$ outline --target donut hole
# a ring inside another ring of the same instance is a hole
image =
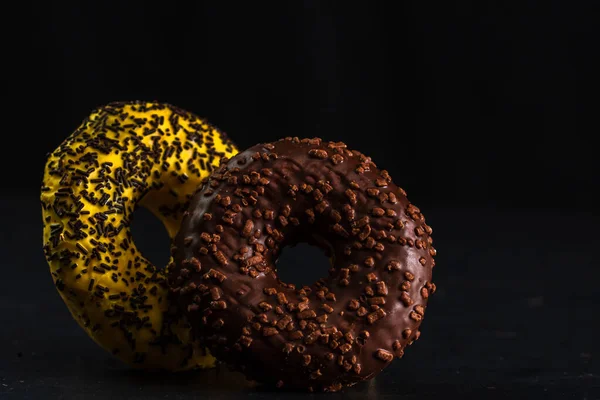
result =
[[[171,241],[165,228],[162,222],[157,218],[150,211],[143,207],[137,207],[132,215],[130,228],[134,243],[143,256],[159,269],[165,268],[169,261],[170,255],[170,245]]]
[[[327,276],[327,272],[331,266],[330,261],[323,250],[316,246],[305,243],[299,243],[292,246],[287,246],[283,248],[276,264],[277,268],[277,274],[280,280],[286,283],[292,283],[297,287],[310,286],[322,277]]]

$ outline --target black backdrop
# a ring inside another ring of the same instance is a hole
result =
[[[210,375],[171,377],[131,373],[103,352],[78,328],[57,294],[42,255],[39,193],[45,157],[96,107],[115,100],[159,100],[193,111],[224,130],[242,148],[284,136],[316,136],[343,141],[369,155],[401,185],[432,225],[438,255],[434,278],[439,289],[431,303],[420,344],[374,381],[353,391],[357,398],[374,395],[432,398],[475,393],[477,398],[546,397],[553,391],[559,397],[600,398],[587,389],[600,387],[599,344],[596,329],[600,300],[596,251],[599,241],[597,136],[598,132],[598,8],[593,1],[523,1],[471,2],[344,2],[307,1],[271,2],[166,2],[155,7],[148,2],[17,2],[20,11],[4,11],[2,29],[6,29],[2,81],[9,108],[2,121],[2,190],[1,199],[3,276],[0,282],[0,397],[12,393],[19,398],[81,398],[92,393],[104,398],[159,397],[203,391],[216,398],[236,398],[239,389]],[[144,254],[162,266],[167,258],[166,234],[144,213],[133,233]],[[317,262],[315,250],[284,257],[283,279],[310,282],[327,268]]]
[[[8,178],[12,188],[37,187],[41,177],[44,155],[58,145],[94,107],[116,100],[157,100],[173,103],[207,118],[231,136],[241,148],[283,136],[315,136],[344,141],[366,153],[388,170],[416,203],[423,205],[490,205],[502,207],[595,207],[591,186],[599,183],[591,137],[598,132],[593,86],[597,40],[592,30],[599,14],[584,2],[497,2],[477,5],[411,2],[385,7],[378,2],[300,2],[195,2],[192,6],[171,2],[161,7],[124,2],[111,6],[103,2],[39,4],[24,13],[29,46],[20,46],[16,72],[22,79],[7,78],[28,107],[21,111],[27,119],[28,150],[35,165],[27,179],[15,174]],[[18,135],[12,140],[23,141],[26,136]]]

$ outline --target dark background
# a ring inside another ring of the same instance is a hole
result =
[[[131,373],[97,348],[73,322],[52,285],[41,250],[41,222],[38,198],[45,157],[96,107],[115,100],[156,100],[173,104],[201,115],[227,133],[242,148],[285,136],[318,137],[343,141],[369,155],[407,191],[410,200],[421,208],[434,231],[434,242],[439,252],[434,278],[440,290],[433,299],[419,344],[374,381],[349,391],[348,396],[421,398],[452,394],[500,398],[504,395],[567,398],[599,398],[600,375],[597,319],[600,314],[599,265],[593,253],[600,243],[597,187],[599,182],[596,141],[598,130],[598,8],[593,1],[445,2],[357,3],[299,1],[295,2],[198,2],[192,6],[172,1],[159,7],[143,3],[22,4],[21,12],[5,15],[6,24],[17,21],[5,36],[9,53],[4,82],[11,107],[3,136],[2,251],[7,259],[0,300],[4,319],[0,333],[0,396],[43,398],[119,397],[184,396],[190,392],[235,398],[240,391],[226,380],[203,376],[157,377]],[[282,273],[287,280],[309,282],[323,272],[323,259],[314,251],[284,253]],[[155,229],[156,235],[135,235],[141,249],[159,265],[166,259],[166,236],[155,220],[140,212],[133,233]],[[242,389],[242,395],[273,396]]]

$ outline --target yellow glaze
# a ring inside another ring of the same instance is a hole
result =
[[[45,168],[41,197],[44,227],[43,232],[44,251],[54,281],[60,294],[74,317],[87,333],[101,346],[128,364],[139,368],[174,370],[213,367],[215,359],[191,340],[189,326],[173,306],[169,306],[170,295],[166,285],[166,270],[154,267],[136,248],[130,232],[130,220],[137,205],[147,208],[163,222],[171,238],[176,234],[187,203],[202,181],[218,165],[222,157],[230,157],[238,151],[224,134],[197,116],[168,104],[142,102],[110,103],[94,111],[48,158]]]

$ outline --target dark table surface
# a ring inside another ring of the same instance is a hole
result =
[[[600,314],[599,266],[593,252],[599,245],[600,216],[582,211],[466,209],[421,207],[434,231],[434,243],[439,253],[433,279],[439,288],[429,305],[420,340],[375,379],[330,396],[334,398],[394,398],[417,399],[440,398],[525,398],[600,399],[600,330],[596,327]],[[3,227],[1,245],[3,264],[0,286],[0,399],[82,399],[103,398],[176,399],[199,398],[224,399],[251,398],[255,399],[304,398],[318,394],[275,392],[254,388],[240,376],[221,369],[168,375],[132,371],[107,354],[91,341],[72,319],[53,285],[41,249],[41,218],[37,194],[28,196],[2,198],[1,207]],[[292,281],[316,276],[319,266],[307,269],[316,253],[307,251],[284,254],[280,267],[285,278]],[[147,256],[151,259],[163,260],[167,251],[166,235],[161,232],[150,238],[136,236],[142,250],[160,248]],[[142,214],[146,231],[160,228]]]

